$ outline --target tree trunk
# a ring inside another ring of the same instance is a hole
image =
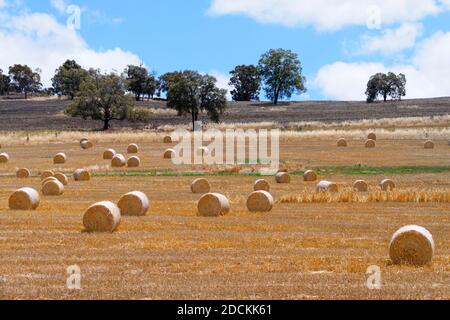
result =
[[[25,100],[27,100],[28,96],[28,92],[26,90],[24,91],[25,95]]]
[[[106,131],[110,128],[110,123],[109,125],[110,120],[109,118],[105,118],[104,121],[104,125],[103,130]]]
[[[388,101],[387,100],[387,93],[384,93],[384,102]]]
[[[193,131],[195,131],[195,127],[196,115],[194,111],[192,113],[192,125]]]

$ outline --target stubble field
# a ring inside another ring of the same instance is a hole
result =
[[[307,139],[285,134],[281,141],[281,167],[293,173],[291,185],[276,184],[273,177],[268,177],[276,203],[272,212],[263,214],[249,213],[246,208],[246,198],[253,190],[253,183],[258,178],[251,173],[257,166],[228,167],[176,166],[162,158],[163,151],[170,146],[162,143],[160,137],[153,134],[93,135],[94,148],[82,151],[77,142],[82,135],[34,138],[27,142],[21,137],[3,138],[1,152],[7,152],[11,157],[9,164],[0,164],[0,298],[7,299],[315,299],[450,299],[450,227],[449,202],[385,202],[345,203],[341,202],[299,203],[281,200],[307,192],[314,193],[315,183],[305,183],[300,173],[307,168],[316,169],[322,175],[318,178],[335,181],[344,189],[350,187],[355,180],[365,179],[369,184],[374,193],[380,180],[390,178],[396,181],[398,192],[431,192],[450,193],[450,148],[445,140],[436,140],[436,149],[427,151],[423,147],[424,139],[380,139],[375,149],[365,149],[363,138],[353,138],[348,148],[337,148],[334,138]],[[148,216],[138,218],[124,217],[118,230],[112,234],[90,234],[83,231],[82,216],[87,207],[97,201],[108,200],[116,202],[122,194],[139,189],[147,194],[151,202]],[[95,174],[90,182],[75,182],[71,179],[62,197],[42,197],[39,209],[30,213],[8,210],[8,197],[16,188],[29,186],[40,189],[39,171],[51,169],[69,174],[80,167],[87,167]],[[388,245],[392,235],[399,227],[416,223],[427,228],[433,234],[436,245],[436,253],[432,264],[422,268],[390,265]],[[190,183],[198,174],[205,174],[215,192],[224,193],[231,201],[231,214],[218,218],[197,217],[196,205],[200,196],[190,193]],[[123,154],[130,142],[139,142],[142,165],[139,169],[113,170],[102,156],[103,149],[111,147]],[[73,291],[66,288],[66,267],[77,264],[81,269],[82,289]],[[369,290],[366,285],[368,266],[378,265],[382,272],[382,290]],[[13,173],[22,166],[32,170],[33,177],[27,180],[18,180]],[[65,165],[53,166],[52,156],[65,151],[69,159]]]

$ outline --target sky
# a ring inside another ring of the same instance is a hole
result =
[[[292,50],[299,55],[307,81],[308,92],[291,98],[297,100],[365,100],[365,87],[370,76],[378,72],[404,73],[407,78],[407,98],[450,96],[450,0],[191,0],[107,0],[0,0],[0,68],[6,71],[11,64],[22,63],[41,70],[43,85],[49,86],[55,69],[67,59],[74,59],[85,68],[95,67],[107,72],[121,72],[129,64],[142,64],[159,75],[172,70],[192,69],[215,76],[220,87],[228,89],[229,71],[239,64],[257,64],[260,56],[272,47]]]

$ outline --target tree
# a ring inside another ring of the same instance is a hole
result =
[[[124,72],[126,76],[127,83],[127,87],[128,91],[132,92],[135,96],[136,101],[139,101],[142,95],[145,93],[149,76],[147,69],[141,66],[129,65]]]
[[[279,49],[276,50],[272,49],[261,56],[258,67],[261,78],[264,83],[264,88],[266,92],[266,96],[275,104],[278,104],[279,99],[290,98],[295,91],[299,94],[306,92],[305,84],[306,79],[302,74],[302,66],[297,54],[289,50]]]
[[[216,84],[217,80],[213,77],[208,75],[202,75],[195,71],[174,72],[163,78],[164,82],[163,86],[167,89],[167,95],[168,107],[177,110],[179,117],[189,113],[192,118],[193,129],[195,129],[195,123],[198,119],[199,113],[206,111],[210,119],[215,122],[219,122],[220,118],[226,107],[226,90],[217,88]]]
[[[15,88],[18,93],[24,93],[26,100],[29,93],[38,92],[42,85],[40,81],[40,71],[41,70],[37,69],[33,72],[29,66],[17,64],[9,68],[9,76],[11,80],[11,85]]]
[[[154,96],[159,93],[158,90],[160,86],[160,82],[156,77],[156,76],[152,74],[147,79],[145,87],[143,94],[146,95],[144,94],[148,95],[148,96],[149,101],[151,97],[152,100]]]
[[[87,76],[87,71],[85,70],[73,60],[68,60],[55,71],[55,75],[52,79],[52,85],[55,93],[59,95],[66,95],[72,100],[74,99],[75,95],[79,90],[81,83]]]
[[[133,105],[132,99],[126,95],[125,89],[126,87],[123,79],[119,76],[113,73],[109,74],[102,74],[97,70],[90,70],[88,77],[81,82],[80,89],[76,95],[74,100],[66,107],[65,113],[74,117],[79,116],[86,120],[89,118],[103,121],[103,130],[108,130],[110,127],[110,120],[116,120],[123,121],[127,116],[129,110]]]
[[[9,93],[10,87],[10,79],[8,75],[3,74],[3,70],[1,68],[0,70],[0,95],[4,95]]]
[[[230,80],[229,85],[235,88],[230,92],[234,101],[246,101],[259,100],[260,82],[260,77],[257,66],[251,65],[240,65],[235,67],[235,69],[230,72],[231,76]]]
[[[366,96],[367,94],[367,102],[369,103],[373,102],[378,99],[379,95],[383,97],[383,101],[386,102],[389,95],[394,99],[399,99],[400,101],[402,97],[406,95],[406,76],[402,74],[397,75],[391,72],[386,74],[382,73],[378,73],[372,76],[369,81],[367,85]]]

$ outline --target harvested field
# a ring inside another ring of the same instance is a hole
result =
[[[381,180],[389,178],[396,182],[398,194],[416,192],[450,192],[449,148],[446,140],[435,141],[437,147],[433,151],[423,149],[423,140],[378,140],[376,150],[364,149],[365,135],[344,149],[336,148],[336,138],[327,140],[307,140],[291,136],[282,138],[281,149],[282,166],[292,173],[290,184],[277,184],[273,177],[264,177],[270,184],[275,203],[272,212],[248,213],[246,203],[257,178],[253,175],[239,175],[239,170],[204,166],[175,166],[161,155],[167,147],[158,136],[113,143],[99,136],[91,150],[79,150],[79,138],[50,142],[13,143],[1,147],[12,156],[10,163],[0,165],[0,298],[7,299],[321,299],[450,299],[450,219],[447,202],[378,202],[374,201],[348,202],[308,202],[294,201],[302,192],[315,193],[316,182],[303,182],[304,167],[316,169],[320,180],[330,180],[351,190],[355,180],[364,179],[369,185],[369,192],[375,193]],[[90,205],[100,201],[117,202],[124,193],[141,190],[152,200],[146,217],[122,217],[120,225],[114,233],[94,234],[83,232],[83,214]],[[392,265],[389,260],[389,243],[394,232],[401,227],[412,224],[426,227],[433,235],[437,249],[432,264],[420,268]],[[38,209],[29,213],[8,210],[8,197],[24,184],[37,190],[42,187],[38,173],[47,169],[67,173],[70,181],[62,197],[43,197]],[[224,217],[205,218],[197,216],[197,203],[201,195],[193,194],[190,189],[193,176],[207,174],[213,192],[221,193],[230,200],[231,211]],[[130,141],[139,141],[142,167],[138,169],[111,169],[109,160],[103,160],[103,150],[112,148],[121,153],[125,152]],[[75,264],[81,267],[82,291],[73,291],[66,289],[67,267]],[[368,290],[366,269],[376,264],[382,269],[382,290]],[[85,167],[93,171],[93,179],[85,182],[73,182],[73,170]],[[62,165],[53,165],[52,156],[62,149],[72,161]],[[29,167],[33,176],[25,181],[15,178],[16,168]],[[402,172],[409,165],[412,172]]]

